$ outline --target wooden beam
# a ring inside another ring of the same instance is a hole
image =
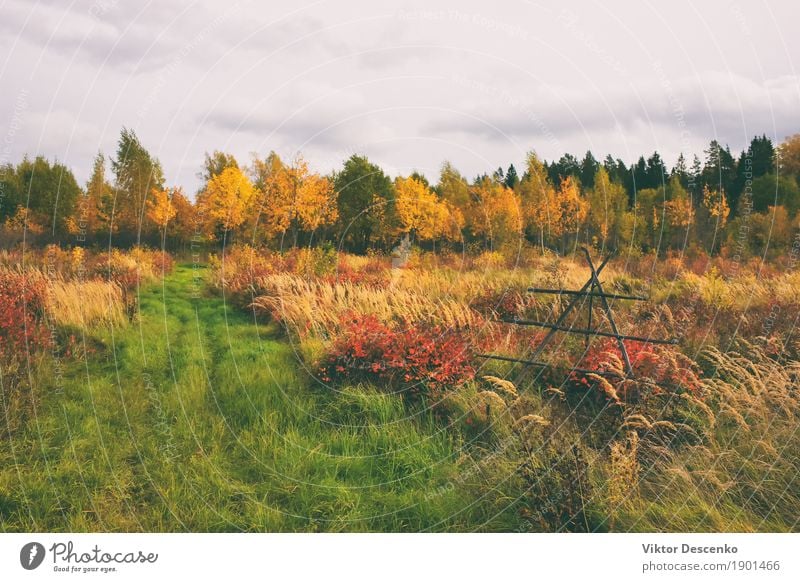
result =
[[[595,335],[604,337],[608,337],[655,344],[675,345],[679,342],[675,339],[665,340],[639,336],[623,335],[618,333],[606,332],[589,329],[580,329],[536,321],[517,319],[512,318],[510,319],[501,319],[502,322],[526,326],[532,326],[546,328],[555,331],[561,331],[584,335]]]
[[[603,295],[600,298],[612,330],[615,336],[625,364],[627,373],[632,376],[633,370],[627,349],[620,335],[613,317],[613,313],[607,300]],[[596,286],[600,293],[603,294],[604,292],[602,285],[599,280],[598,273],[595,268],[588,249],[585,247],[580,247],[591,270],[591,279],[593,283],[593,287]]]
[[[569,314],[577,305],[581,295],[587,291],[592,284],[592,278],[583,285],[583,286],[577,294],[569,302],[556,321],[556,325],[561,325],[567,318]],[[551,329],[535,350],[533,354],[534,360],[538,359],[546,347],[555,336],[557,330]],[[597,269],[598,274],[603,270],[615,253],[612,252],[604,259]]]
[[[577,295],[589,297],[600,297],[602,296],[609,299],[618,299],[642,301],[647,301],[648,298],[641,296],[618,294],[600,293],[595,291],[582,293],[576,290],[561,290],[537,288],[528,288],[527,291],[531,293],[537,293],[573,295]]]

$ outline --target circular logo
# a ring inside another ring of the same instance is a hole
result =
[[[27,570],[32,570],[41,565],[45,557],[45,549],[43,545],[37,542],[30,542],[23,546],[20,552],[20,562],[23,568]]]

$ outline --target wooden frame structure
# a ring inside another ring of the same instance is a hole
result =
[[[633,377],[633,370],[628,352],[623,340],[637,341],[656,344],[678,344],[676,339],[660,339],[620,334],[609,303],[609,299],[640,301],[647,301],[646,297],[622,294],[606,293],[598,277],[615,253],[609,253],[596,269],[587,248],[580,247],[591,273],[589,280],[578,290],[562,290],[530,287],[527,292],[536,293],[566,295],[573,296],[554,323],[543,322],[514,318],[500,320],[506,323],[517,325],[538,327],[550,329],[534,351],[530,360],[526,360],[492,354],[480,354],[479,357],[519,363],[524,365],[546,368],[554,365],[537,360],[559,332],[585,335],[587,348],[592,336],[611,337],[616,339],[624,361],[626,377]],[[584,329],[576,329],[564,323],[583,298],[588,298],[588,326]],[[611,328],[611,332],[600,331],[593,326],[594,298],[598,298]],[[572,367],[571,372],[591,373],[605,375],[603,371],[586,370]]]

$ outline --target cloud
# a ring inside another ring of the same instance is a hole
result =
[[[700,83],[694,78],[682,78],[673,82],[645,83],[632,87],[615,87],[598,94],[595,90],[576,93],[565,87],[555,87],[538,91],[535,99],[525,99],[497,87],[469,78],[454,78],[454,83],[473,96],[475,102],[459,114],[430,120],[424,127],[426,133],[438,135],[461,135],[498,141],[512,139],[534,141],[556,134],[561,140],[573,136],[587,136],[599,132],[632,131],[648,125],[655,130],[686,131],[709,140],[718,136],[741,143],[748,135],[765,132],[781,136],[796,131],[799,101],[800,77],[785,76],[760,83],[737,75],[710,72],[704,75]]]
[[[41,155],[66,160],[85,181],[96,150],[113,153],[120,126],[132,127],[161,160],[168,177],[193,191],[203,152],[222,148],[245,158],[251,151],[305,152],[312,164],[327,172],[353,152],[363,153],[400,172],[412,167],[435,173],[443,159],[450,159],[468,176],[523,160],[526,150],[534,149],[550,160],[568,152],[610,153],[627,161],[657,149],[670,161],[681,151],[700,154],[712,137],[740,150],[754,134],[766,133],[777,140],[799,130],[800,90],[794,60],[800,52],[800,39],[792,29],[791,9],[775,6],[770,11],[743,3],[733,8],[723,1],[697,5],[681,0],[667,10],[656,6],[586,5],[567,0],[556,9],[524,3],[499,11],[478,0],[442,0],[433,11],[425,0],[406,0],[392,8],[362,0],[305,0],[301,3],[233,0],[222,5],[210,0],[155,0],[139,3],[116,0],[77,0],[73,2],[6,0],[0,22],[0,41],[6,58],[0,64],[0,140],[14,128],[10,156]],[[15,121],[15,104],[19,95],[26,94],[26,111]],[[690,8],[697,18],[688,23],[684,15]]]

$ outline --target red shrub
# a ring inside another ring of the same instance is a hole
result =
[[[471,364],[473,351],[468,339],[454,330],[445,330],[439,327],[406,326],[402,329],[394,329],[379,321],[374,315],[350,317],[343,322],[342,331],[331,352],[322,363],[321,377],[325,382],[351,378],[373,380],[409,386],[413,393],[424,391],[432,394],[445,391],[474,377],[474,369]]]
[[[624,361],[616,339],[606,338],[593,345],[576,367],[603,373],[602,379],[585,373],[573,373],[570,379],[584,386],[599,386],[606,396],[614,400],[626,400],[642,397],[644,390],[657,395],[665,389],[676,392],[685,391],[696,392],[700,387],[700,371],[696,364],[673,347],[634,341],[624,341],[634,374],[632,379],[623,379],[625,372]]]
[[[153,251],[153,262],[156,270],[156,274],[161,275],[162,273],[165,275],[172,273],[174,266],[174,260],[170,253],[163,251]]]
[[[0,269],[0,357],[5,358],[48,347],[51,343],[47,327],[43,322],[46,291],[46,283],[41,277],[29,276]]]

